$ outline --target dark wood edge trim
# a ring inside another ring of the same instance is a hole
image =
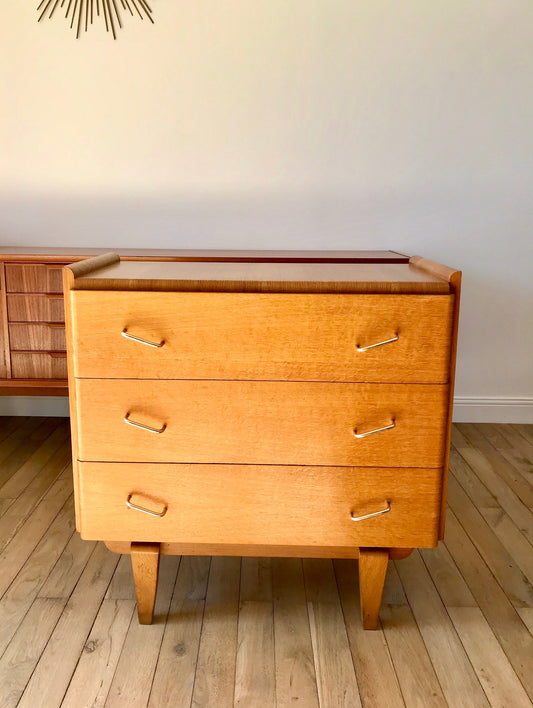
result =
[[[48,381],[36,380],[32,380],[32,388],[27,387],[29,386],[19,387],[15,385],[7,387],[4,382],[0,382],[0,396],[19,396],[32,397],[37,396],[60,397],[64,397],[68,396],[68,389],[66,385],[62,387],[56,387],[62,384],[57,384],[44,386],[43,383],[48,383]]]
[[[461,284],[462,272],[419,256],[412,256],[409,261],[411,266],[423,270],[428,273],[446,280],[449,284],[450,290],[454,295],[454,302],[449,363],[449,394],[447,420],[445,440],[445,453],[444,457],[439,530],[439,541],[444,538],[447,501],[448,473],[450,454],[452,420],[453,414],[453,403],[456,362]]]
[[[100,268],[111,265],[120,261],[120,257],[116,253],[110,252],[65,266],[65,268],[71,271],[74,279],[82,277]]]
[[[7,308],[7,297],[5,273],[5,265],[0,263],[0,296],[1,320],[0,333],[2,333],[3,339],[3,355],[5,367],[5,374],[7,379],[11,379],[11,354],[8,317]]]
[[[447,495],[449,467],[453,413],[454,386],[455,380],[458,335],[461,285],[462,275],[460,271],[454,271],[450,278],[450,282],[454,295],[454,304],[450,351],[449,376],[449,389],[448,412],[445,443],[445,455],[443,469],[440,522],[439,529],[439,541],[444,538],[447,501]]]
[[[157,261],[229,262],[241,262],[344,263],[408,263],[409,256],[393,251],[384,249],[376,250],[246,250],[238,249],[131,249],[117,248],[112,250],[124,260]],[[84,260],[107,253],[110,249],[87,249],[19,248],[11,247],[0,251],[0,261],[22,264],[60,265]]]
[[[454,275],[461,272],[449,267],[419,256],[413,256],[408,259],[410,265],[431,275],[442,279],[451,284],[452,279]]]
[[[78,438],[78,426],[76,392],[75,369],[73,357],[73,339],[71,311],[72,288],[75,282],[74,268],[78,265],[83,266],[87,261],[72,266],[68,266],[63,269],[63,282],[65,317],[65,330],[67,353],[67,365],[69,392],[69,403],[71,435],[72,463],[76,530],[81,532],[81,522],[79,492]],[[105,254],[113,257],[112,263],[118,261],[119,257],[114,254]],[[98,261],[99,256],[91,261]]]
[[[165,555],[206,555],[229,556],[271,557],[322,558],[348,558],[357,559],[359,555],[359,547],[285,546],[250,544],[182,543],[168,543],[162,542],[160,546],[160,554]],[[130,553],[131,541],[103,541],[108,549],[115,553],[126,554]],[[389,556],[390,560],[401,560],[412,554],[413,548],[389,548]]]

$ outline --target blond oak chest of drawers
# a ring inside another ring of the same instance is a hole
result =
[[[313,263],[123,262],[112,253],[65,267],[64,281],[77,526],[84,539],[104,540],[112,551],[131,553],[140,623],[152,622],[159,554],[259,555],[358,558],[364,628],[376,628],[388,559],[405,557],[415,547],[434,547],[443,532],[460,284],[460,273],[418,257],[389,259],[377,253],[369,262]]]

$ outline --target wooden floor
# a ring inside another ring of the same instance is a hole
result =
[[[454,430],[446,537],[437,549],[416,551],[406,560],[390,563],[378,632],[363,632],[359,617],[356,561],[228,558],[162,558],[155,624],[138,626],[129,558],[114,555],[100,543],[81,541],[74,528],[68,423],[62,418],[1,418],[0,429],[0,705],[37,708],[105,706],[188,706],[262,708],[293,706],[304,708],[428,706],[530,707],[533,696],[533,425],[456,425]]]

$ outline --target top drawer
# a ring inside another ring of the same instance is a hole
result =
[[[448,377],[453,295],[369,295],[86,291],[71,292],[73,337],[76,342],[74,357],[75,376],[82,378],[224,379],[447,383]],[[139,339],[124,337],[123,333]]]
[[[62,265],[30,264],[6,264],[5,268],[6,284],[6,288],[7,292],[56,293],[58,294],[63,292],[62,279]]]

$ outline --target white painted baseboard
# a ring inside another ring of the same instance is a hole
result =
[[[453,418],[455,422],[533,423],[533,397],[512,398],[508,397],[474,396],[457,396],[454,400],[454,413]],[[0,416],[46,416],[69,417],[68,397],[27,396],[7,396],[0,398]]]
[[[453,422],[504,423],[533,423],[533,397],[507,397],[485,396],[455,396],[454,401]]]

